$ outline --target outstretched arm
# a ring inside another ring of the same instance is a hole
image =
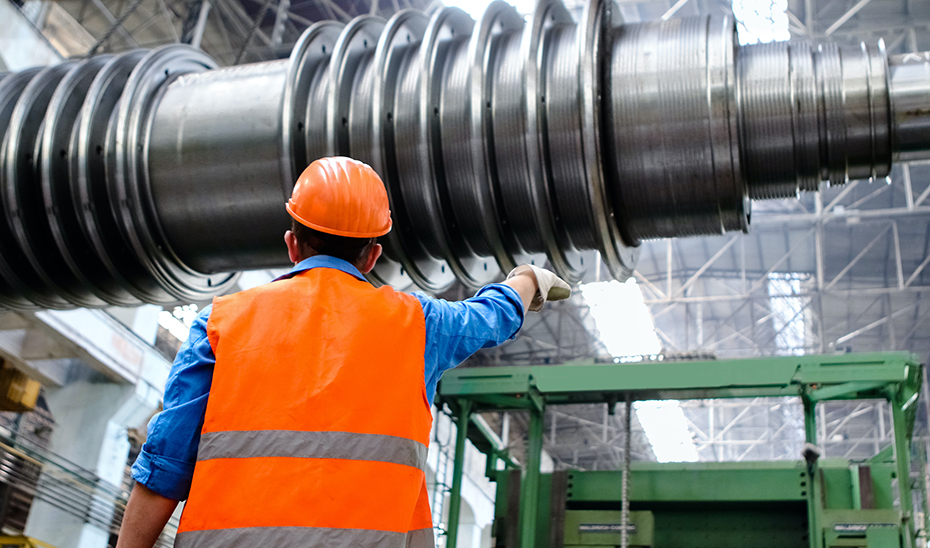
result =
[[[515,274],[502,283],[508,286],[518,293],[522,301],[523,311],[525,314],[539,289],[538,281],[532,271],[527,269],[519,274]]]
[[[138,482],[133,489],[122,522],[117,543],[117,548],[152,548],[176,508],[179,501],[163,497]]]
[[[571,292],[567,283],[558,279],[554,273],[524,265],[514,270],[504,283],[485,286],[474,297],[460,302],[450,302],[415,293],[422,305],[426,322],[425,376],[427,399],[432,402],[438,381],[443,371],[453,368],[479,349],[497,346],[514,337],[521,327],[527,310],[540,310],[546,301],[568,298]]]

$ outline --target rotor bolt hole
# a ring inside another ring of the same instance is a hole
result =
[[[347,119],[348,118],[344,117],[342,119],[342,124],[343,126],[347,126]]]
[[[411,38],[410,34],[407,34],[406,36],[406,40],[409,44],[411,42]]]
[[[363,40],[363,48],[367,48],[368,47],[368,43],[367,39],[365,40]]]
[[[67,154],[66,150],[65,149],[61,149],[59,152],[60,157],[62,158],[66,158]]]
[[[387,119],[388,121],[392,121],[393,120],[393,116],[392,112],[388,112],[387,115]]]
[[[165,69],[164,73],[166,77],[167,76],[169,75],[169,69]]]
[[[326,46],[324,45],[320,48],[322,49],[322,53],[325,54],[326,52]]]
[[[304,126],[303,122],[298,122],[297,125],[297,129],[298,131],[302,131],[304,130]]]
[[[487,101],[486,104],[486,108],[490,109],[491,107],[491,101]]]
[[[97,155],[102,155],[103,149],[102,145],[97,145],[95,149]]]
[[[445,266],[443,266],[445,265],[441,266],[441,272],[444,273],[445,273]]]
[[[542,95],[540,98],[541,103],[545,104],[546,100],[545,95]]]
[[[433,112],[435,113],[433,114],[439,116],[439,109],[438,107],[434,107]]]

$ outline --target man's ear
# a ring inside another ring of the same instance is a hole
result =
[[[380,257],[382,253],[383,249],[380,244],[376,244],[371,246],[370,250],[362,268],[360,269],[363,274],[369,273],[374,267],[377,261]]]
[[[293,231],[287,230],[284,235],[284,240],[287,248],[289,260],[294,264],[300,263],[301,257],[300,245]]]

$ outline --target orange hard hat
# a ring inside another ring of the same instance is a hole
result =
[[[354,159],[345,157],[328,157],[319,159],[310,164],[298,178],[286,207],[289,214],[298,222],[312,229],[332,235],[356,238],[371,238],[386,235],[392,227],[388,197],[382,180],[370,166]]]

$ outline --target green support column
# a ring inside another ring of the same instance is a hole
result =
[[[525,471],[520,496],[520,548],[535,548],[535,541],[538,494],[540,478],[541,455],[543,447],[544,409],[540,407],[530,410],[530,423],[528,431],[528,439]]]
[[[462,481],[463,479],[465,451],[469,421],[471,416],[472,402],[468,400],[459,400],[459,409],[453,473],[448,520],[448,526],[446,532],[447,539],[446,548],[456,548],[457,542],[457,534],[460,517]]]
[[[902,534],[905,538],[904,548],[910,548],[913,544],[914,535],[913,508],[910,481],[910,447],[907,435],[907,427],[905,413],[902,400],[895,394],[889,398],[892,412],[894,439],[894,453],[897,475],[902,516],[906,523]]]
[[[930,535],[930,504],[928,504],[928,495],[930,495],[930,491],[927,484],[927,458],[926,445],[922,444],[919,451],[920,475],[920,480],[922,495],[922,509],[924,516],[924,522],[922,526],[925,539]]]
[[[808,498],[809,544],[811,548],[823,548],[823,534],[821,530],[820,519],[822,500],[820,481],[817,462],[808,465],[807,469],[809,481]],[[805,394],[802,399],[804,413],[805,439],[807,443],[817,445],[817,429],[815,408],[815,403]]]
[[[852,508],[856,510],[861,510],[861,485],[859,472],[860,468],[858,464],[849,465],[851,491],[852,497]]]
[[[817,430],[815,408],[815,403],[808,396],[802,396],[802,400],[804,415],[805,437],[805,442],[817,445]]]

